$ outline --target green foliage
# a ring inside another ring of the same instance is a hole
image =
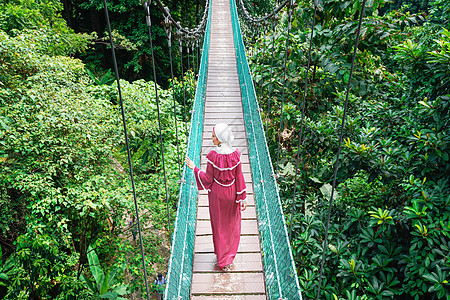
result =
[[[26,30],[12,37],[0,31],[0,202],[1,206],[0,235],[2,239],[3,264],[0,270],[0,296],[5,299],[68,299],[89,298],[89,290],[81,277],[85,264],[95,259],[92,252],[88,252],[88,245],[97,245],[96,253],[103,263],[103,279],[98,276],[96,283],[114,285],[113,278],[120,287],[126,281],[122,273],[113,270],[124,270],[132,275],[128,281],[131,293],[143,287],[140,252],[127,239],[127,221],[135,212],[127,171],[123,166],[127,165],[126,153],[119,152],[125,146],[119,110],[117,87],[108,75],[101,80],[88,73],[80,60],[68,57],[70,51],[55,45],[48,45],[46,41],[62,38],[65,34],[49,30]],[[156,153],[144,161],[141,147],[133,151],[134,171],[143,228],[147,269],[151,274],[156,263],[164,263],[160,250],[168,235],[166,200],[164,188],[154,87],[152,82],[139,81],[132,83],[121,81],[122,90],[131,144],[141,141]],[[178,173],[175,130],[180,131],[187,126],[179,120],[177,129],[174,123],[172,92],[159,90],[166,166],[169,189],[169,206],[172,223],[176,202]],[[120,296],[124,290],[97,290],[103,296],[114,297],[113,292]],[[162,233],[158,236],[152,232],[156,228]],[[175,111],[182,111],[176,103]]]
[[[64,20],[59,17],[59,13],[62,9],[62,5],[61,1],[49,0],[40,1],[36,0],[18,0],[8,1],[2,0],[0,3],[0,29],[8,33],[10,33],[16,30],[21,31],[25,29],[38,29],[42,27],[52,26],[51,27],[58,31],[62,29],[68,31]]]
[[[149,41],[149,33],[145,18],[142,1],[117,0],[119,1],[107,1],[111,25],[113,31],[116,48],[120,77],[130,81],[141,79],[153,81],[152,58]],[[67,21],[75,31],[87,33],[95,32],[100,38],[95,40],[96,46],[79,56],[94,74],[101,74],[111,66],[110,49],[103,45],[109,42],[105,20],[103,1],[99,0],[78,0],[73,2],[66,9],[64,16]],[[160,10],[155,2],[149,1],[152,25],[151,31],[158,84],[167,89],[170,75],[169,47],[163,24],[164,19]],[[190,0],[184,1],[165,0],[163,4],[169,8],[173,18],[180,23],[182,27],[194,28],[199,22],[203,14],[203,9],[205,5],[205,1]],[[172,48],[173,66],[175,74],[180,74],[181,66],[179,49],[174,30],[172,37]],[[198,61],[197,55],[193,55],[193,50],[188,57],[186,50],[186,44],[184,44],[183,55],[183,70],[193,69],[193,60]]]
[[[110,271],[105,273],[101,267],[100,262],[96,253],[94,249],[90,245],[87,252],[87,256],[91,273],[94,278],[93,282],[87,277],[84,274],[81,276],[87,285],[89,290],[94,296],[95,299],[116,299],[121,300],[127,298],[119,297],[127,294],[127,286],[123,285],[117,286],[116,272],[122,272],[122,270],[115,268]]]
[[[379,17],[377,9],[383,7],[383,2],[369,2],[364,18],[349,97],[349,103],[337,175],[337,186],[334,195],[320,299],[447,299],[450,294],[448,249],[450,245],[448,204],[450,192],[448,178],[450,172],[449,147],[449,115],[448,30],[437,7],[443,8],[448,5],[436,0],[430,3],[431,16],[420,12],[412,14],[406,10],[389,12]],[[320,263],[337,152],[339,131],[344,113],[343,107],[360,7],[360,1],[335,2],[320,2],[314,31],[301,145],[297,149],[301,119],[301,106],[307,62],[312,12],[312,4],[300,2],[294,13],[290,41],[292,46],[285,61],[286,15],[282,17],[275,35],[275,47],[272,48],[272,33],[260,37],[249,49],[263,49],[252,55],[253,73],[263,112],[261,117],[267,124],[269,146],[272,156],[276,154],[281,115],[282,87],[285,91],[279,167],[282,176],[278,181],[284,209],[293,230],[292,245],[303,296],[309,299],[316,299]],[[292,194],[297,156],[299,163],[296,200]],[[283,85],[283,67],[286,60],[288,73]],[[288,217],[293,204],[295,212],[291,221]],[[275,58],[271,72],[271,51]]]
[[[348,179],[338,187],[340,197],[339,202],[346,206],[353,207],[365,210],[373,206],[384,207],[382,206],[390,205],[389,200],[389,196],[391,189],[390,185],[385,185],[382,181],[378,179],[369,182],[369,174],[365,171],[360,171],[353,177]]]

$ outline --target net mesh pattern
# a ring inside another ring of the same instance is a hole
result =
[[[165,293],[165,299],[189,299],[191,282],[195,235],[197,200],[198,193],[196,185],[193,171],[185,166],[183,167],[182,181],[180,189],[176,219],[172,241],[171,255],[168,268],[167,281]],[[198,79],[191,118],[190,128],[188,141],[187,156],[194,159],[195,165],[200,165],[200,156],[197,154],[201,152],[203,125],[204,105],[205,99],[207,68],[209,53],[211,8],[208,12],[208,21],[204,38]]]
[[[267,295],[269,299],[302,299],[289,241],[283,212],[269,152],[267,146],[255,91],[241,34],[235,0],[230,0],[233,29],[239,78],[242,97],[243,108],[254,186],[254,193],[257,211],[266,283]],[[189,299],[191,282],[195,235],[197,200],[198,193],[193,172],[184,166],[179,198],[178,207],[172,242],[171,257],[169,263],[165,299]],[[196,165],[200,165],[200,156],[202,140],[204,106],[206,86],[207,66],[209,53],[211,9],[208,11],[208,22],[204,39],[198,81],[191,120],[187,154],[190,158],[195,157],[194,161]]]
[[[254,186],[254,194],[257,211],[266,282],[267,295],[269,299],[302,299],[298,280],[288,237],[286,225],[269,152],[265,136],[256,95],[241,33],[235,0],[230,0],[233,29],[238,71],[241,91],[248,146]]]

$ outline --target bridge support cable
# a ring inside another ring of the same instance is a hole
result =
[[[277,150],[276,155],[277,156],[276,161],[275,174],[278,178],[279,163],[280,153],[281,134],[284,128],[283,121],[283,114],[285,99],[285,90],[286,80],[287,66],[287,62],[289,54],[289,45],[291,25],[291,19],[292,15],[291,15],[294,5],[294,0],[291,0],[289,6],[287,7],[288,19],[288,24],[286,41],[285,56],[283,72],[282,99],[280,117],[280,124],[278,136]]]
[[[187,56],[187,60],[188,74],[189,74],[191,70],[190,65],[190,50],[189,45],[190,47],[190,42],[188,39],[186,42]],[[189,82],[189,100],[192,100],[193,96],[192,95],[192,90],[193,78],[189,78],[191,77],[190,74],[188,78]],[[192,74],[194,74],[193,71]]]
[[[193,84],[195,83],[196,75],[196,64],[195,60],[196,58],[195,43],[195,39],[192,39],[191,42],[192,61],[192,68],[193,76],[192,80]]]
[[[184,116],[183,120],[185,124],[185,136],[187,139],[188,134],[187,121],[187,117],[186,106],[187,108],[186,101],[186,91],[184,79],[183,62],[183,41],[180,37],[179,40],[179,48],[180,56],[181,76],[181,81],[183,92],[183,100]]]
[[[363,0],[360,13],[354,47],[351,67],[348,81],[347,86],[345,99],[344,104],[344,110],[341,125],[339,138],[338,151],[336,155],[336,159],[331,193],[329,202],[327,219],[325,231],[325,235],[323,245],[323,252],[321,262],[317,295],[316,300],[319,300],[320,295],[323,272],[325,256],[328,243],[328,234],[330,223],[331,213],[334,194],[336,186],[336,181],[339,162],[340,155],[342,147],[343,133],[347,114],[348,106],[349,93],[351,88],[351,84],[352,76],[354,69],[356,56],[359,40],[364,12],[365,8],[366,0]]]
[[[128,162],[132,189],[136,215],[136,220],[138,229],[142,262],[143,266],[144,276],[146,291],[147,299],[149,300],[150,296],[147,275],[142,235],[141,228],[140,224],[139,211],[134,180],[133,169],[129,144],[126,122],[125,114],[122,95],[121,90],[120,81],[117,63],[115,52],[115,48],[112,36],[112,32],[110,22],[108,9],[107,5],[106,0],[103,0],[105,15],[107,26],[110,42],[114,68],[116,77],[121,110],[122,120],[126,145]]]
[[[192,269],[195,234],[195,225],[197,198],[197,190],[193,171],[184,166],[182,176],[178,200],[176,218],[172,240],[171,249],[171,255],[169,261],[167,277],[167,283],[165,291],[164,299],[189,299],[192,276]],[[209,49],[210,4],[207,0],[204,13],[205,19],[205,31],[201,61],[199,69],[199,76],[194,101],[187,144],[187,151],[186,156],[193,157],[196,165],[200,165],[200,157],[194,154],[200,153],[203,128],[203,115],[206,84],[207,64],[208,61]],[[180,48],[182,48],[182,43],[180,38]]]
[[[279,5],[277,0],[277,5],[278,5],[271,13],[267,14],[263,17],[256,18],[252,16],[251,15],[245,7],[243,0],[237,0],[242,11],[242,16],[244,17],[245,21],[254,24],[260,23],[269,19],[273,19],[281,10],[282,8],[288,4],[291,0],[285,0],[280,4]]]
[[[262,59],[262,64],[264,64],[265,58],[266,48],[266,44],[267,26],[267,21],[268,20],[264,21],[263,30],[263,48]],[[263,96],[263,80],[261,80],[260,89],[260,97],[262,100]],[[268,114],[266,117],[266,125],[268,122]],[[268,133],[266,130],[266,134],[268,137]]]
[[[181,83],[183,87],[183,91],[184,117],[183,121],[184,121],[186,125],[185,130],[185,135],[187,139],[188,133],[187,123],[186,100],[186,92],[184,83],[183,60],[183,40],[188,41],[191,36],[198,37],[204,33],[207,24],[208,10],[208,1],[206,3],[202,18],[199,24],[195,28],[191,29],[187,28],[183,28],[180,23],[175,21],[172,17],[168,8],[164,6],[161,0],[155,0],[156,4],[160,10],[163,14],[164,18],[166,19],[177,29],[176,34],[179,40],[179,48],[181,64]]]
[[[313,40],[315,23],[318,4],[318,0],[314,0],[314,9],[311,30],[308,53],[308,57],[303,95],[301,106],[301,116],[299,137],[297,157],[295,171],[293,196],[291,204],[290,220],[289,229],[289,239],[292,240],[292,233],[293,215],[295,208],[295,202],[297,187],[298,170],[300,155],[300,151],[302,144],[302,138],[305,112],[306,98],[307,89],[308,85],[310,64],[311,60],[312,40]],[[301,169],[303,169],[303,158],[302,161],[302,165]]]
[[[177,155],[178,171],[179,179],[181,179],[181,166],[179,146],[178,125],[177,119],[176,102],[175,96],[174,79],[173,65],[172,54],[172,23],[167,16],[165,16],[164,21],[164,28],[168,41],[170,67],[172,86],[172,92],[173,104],[175,124],[176,137]]]
[[[164,180],[166,201],[168,221],[168,225],[169,233],[170,237],[172,237],[172,233],[170,217],[169,200],[168,191],[166,170],[165,166],[164,151],[164,146],[162,134],[162,130],[160,112],[160,107],[158,91],[156,78],[156,74],[155,61],[153,47],[151,29],[151,20],[149,4],[146,0],[143,4],[146,16],[146,22],[148,27],[150,47],[152,60],[153,78],[154,81],[155,95],[157,107],[158,122],[159,128],[160,144],[162,163],[164,175]]]
[[[266,127],[267,135],[269,135],[269,130],[268,132],[269,127],[269,123],[271,110],[271,101],[273,86],[273,71],[274,57],[275,47],[276,27],[277,17],[275,14],[272,19],[272,45],[271,50],[272,48],[271,55],[270,76],[269,80],[270,80],[269,86],[268,89],[269,90],[268,97],[267,119]]]
[[[199,70],[200,66],[201,51],[200,50],[200,38],[197,38],[196,40],[196,44],[197,60],[197,70]]]
[[[194,48],[195,50],[194,45],[194,39],[192,39],[191,42],[192,59],[192,69],[194,76],[194,80],[195,78],[196,70],[195,55],[196,57],[195,53]]]
[[[286,0],[282,3],[277,6],[271,13],[265,15],[264,17],[258,18],[251,16],[245,7],[243,0],[238,0],[239,6],[242,12],[243,19],[249,24],[256,26],[263,23],[265,28],[269,19],[271,20],[272,30],[271,62],[270,71],[270,82],[268,88],[267,109],[266,126],[266,130],[267,138],[269,138],[269,125],[271,109],[271,101],[273,86],[273,72],[274,56],[275,46],[276,28],[276,24],[279,18],[277,15],[281,10],[282,8],[290,3],[291,0]],[[266,33],[264,36],[264,53],[265,51],[265,37]],[[262,96],[263,87],[261,84],[261,94]]]
[[[260,230],[262,249],[264,253],[264,264],[268,299],[302,299],[300,291],[298,279],[287,233],[287,229],[278,192],[276,180],[273,176],[273,169],[268,148],[255,91],[246,55],[241,33],[234,0],[230,0],[232,9],[233,30],[235,43],[238,72],[241,88],[243,108],[249,148],[249,153],[252,170],[253,180],[256,184],[254,191],[257,206],[258,222]]]

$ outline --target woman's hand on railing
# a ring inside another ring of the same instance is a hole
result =
[[[187,166],[188,167],[192,170],[194,169],[195,165],[193,161],[188,157],[186,157],[185,160],[185,162]]]

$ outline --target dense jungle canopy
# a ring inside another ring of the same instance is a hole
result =
[[[101,0],[0,0],[0,299],[134,299],[146,297],[139,249],[133,241],[130,223],[134,210],[117,88]],[[366,7],[353,75],[332,211],[320,299],[450,299],[450,114],[450,2],[446,0],[369,0]],[[290,48],[286,51],[287,15],[284,9],[274,35],[269,24],[266,34],[247,28],[245,41],[273,157],[280,147],[279,186],[288,225],[292,224],[292,248],[304,299],[315,299],[318,288],[320,263],[344,103],[361,0],[321,0],[315,22],[306,96],[302,144],[298,145],[302,116],[302,104],[314,5],[311,1],[296,1],[289,38]],[[144,238],[147,269],[151,281],[158,272],[165,273],[169,254],[169,232],[156,105],[148,33],[144,11],[140,0],[109,0],[108,4],[119,69]],[[181,64],[177,39],[172,48],[175,78],[171,80],[167,40],[161,12],[151,3],[152,30],[169,194],[169,215],[173,225],[177,201],[179,172],[177,148],[183,158],[188,120],[196,69],[187,62],[199,59],[192,55]],[[165,0],[165,4],[183,27],[194,28],[203,14],[204,0]],[[246,7],[254,16],[270,12],[277,3],[273,0],[245,0]],[[173,112],[172,86],[175,94],[176,117]],[[295,182],[298,194],[292,200]],[[294,180],[298,160],[298,181]]]

